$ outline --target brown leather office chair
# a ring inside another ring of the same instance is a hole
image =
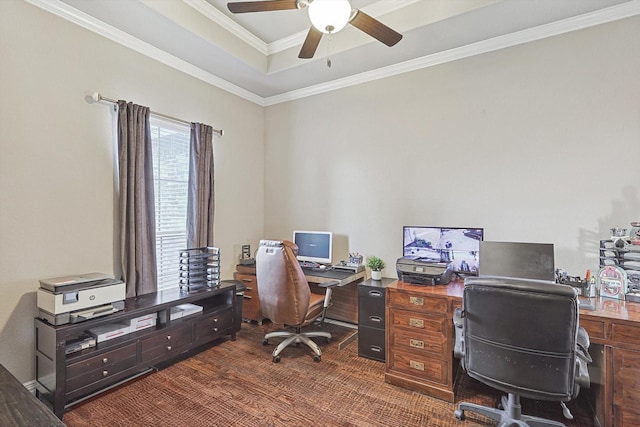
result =
[[[563,403],[577,397],[581,387],[588,387],[590,382],[587,366],[591,359],[588,353],[589,341],[586,331],[579,326],[578,298],[575,288],[546,281],[498,277],[475,277],[465,279],[462,309],[457,309],[454,315],[456,330],[455,354],[462,357],[462,366],[470,377],[508,394],[502,398],[502,410],[464,402],[459,404],[455,414],[458,419],[465,420],[465,411],[476,412],[499,422],[498,426],[565,426],[559,422],[521,414],[520,397],[561,402],[566,417],[571,418],[570,413]]]
[[[276,363],[280,361],[280,354],[288,345],[302,342],[311,348],[314,354],[314,361],[319,362],[322,354],[318,345],[309,338],[314,337],[323,337],[329,342],[332,334],[323,331],[301,332],[302,328],[309,325],[319,318],[321,325],[330,303],[332,287],[339,285],[338,281],[330,281],[317,285],[325,289],[325,295],[312,293],[310,289],[306,278],[296,258],[298,247],[294,243],[287,241],[261,240],[256,256],[256,268],[257,284],[262,314],[276,324],[281,324],[294,329],[290,331],[279,331],[267,333],[263,340],[263,344],[267,346],[269,338],[282,337],[286,338],[273,350],[272,359]]]

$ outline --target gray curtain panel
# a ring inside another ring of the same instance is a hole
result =
[[[157,291],[157,270],[156,259],[154,186],[151,139],[149,119],[149,108],[118,100],[118,127],[119,205],[120,221],[120,251],[123,280],[126,284],[127,298]]]
[[[214,202],[214,161],[212,140],[213,127],[199,123],[192,123],[190,137],[190,157],[187,212],[187,244],[189,248],[195,248],[213,246]]]

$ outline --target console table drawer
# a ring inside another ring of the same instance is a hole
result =
[[[189,324],[178,328],[174,328],[145,339],[141,340],[141,351],[142,355],[141,360],[142,363],[148,363],[160,357],[167,358],[174,354],[176,355],[180,353],[182,348],[187,347],[192,342],[191,333],[191,324]]]
[[[67,378],[71,378],[86,375],[89,371],[98,370],[102,370],[109,367],[122,360],[133,357],[135,362],[136,352],[136,343],[135,342],[126,346],[107,352],[101,354],[78,362],[69,364],[67,368]]]
[[[449,305],[445,298],[439,298],[427,297],[423,295],[414,295],[404,292],[393,292],[388,294],[389,301],[389,305],[396,308],[412,311],[427,312],[436,314],[447,314]]]
[[[136,343],[132,343],[123,348],[102,354],[68,366],[66,384],[67,394],[102,380],[116,376],[126,370],[135,366],[137,357],[136,348]]]
[[[389,360],[387,360],[388,372],[396,371],[414,378],[414,380],[421,381],[428,381],[440,384],[445,386],[449,385],[449,371],[452,369],[447,361],[434,358],[428,354],[419,355],[412,352],[407,352],[394,349],[392,346],[389,352]]]
[[[203,319],[199,319],[195,324],[195,334],[194,341],[200,343],[208,341],[218,337],[223,332],[231,326],[232,322],[232,313],[231,309],[228,309],[209,316]]]

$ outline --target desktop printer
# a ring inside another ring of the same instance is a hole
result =
[[[122,310],[124,306],[124,300],[126,296],[126,287],[124,282],[100,273],[85,274],[40,280],[40,287],[37,292],[37,305],[39,309],[39,317],[54,325],[74,323],[109,314]]]
[[[404,282],[421,285],[444,285],[450,282],[453,271],[452,262],[442,262],[428,261],[407,257],[400,257],[396,263],[396,267],[398,279]]]

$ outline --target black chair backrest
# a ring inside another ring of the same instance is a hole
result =
[[[464,360],[465,368],[470,376],[497,389],[525,397],[544,400],[569,400],[573,394],[574,384],[577,330],[579,318],[577,293],[572,287],[540,281],[522,279],[473,277],[466,279],[463,298]]]

